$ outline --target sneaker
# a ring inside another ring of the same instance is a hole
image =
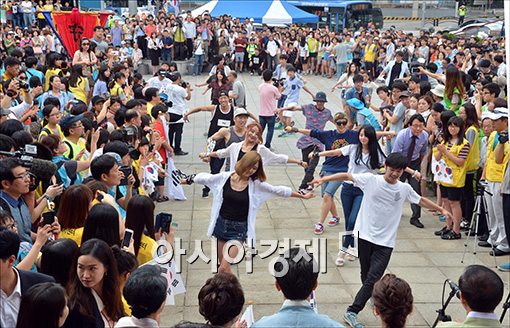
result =
[[[340,223],[340,219],[337,217],[332,217],[328,222],[328,226],[333,227],[339,224]]]
[[[443,215],[439,215],[439,221],[441,222],[445,222],[446,221],[446,217]]]
[[[209,196],[209,191],[207,190],[202,190],[202,198],[208,198]]]
[[[317,235],[319,235],[323,233],[324,229],[323,225],[320,223],[316,223],[314,229],[314,233]]]
[[[308,187],[302,188],[299,189],[298,192],[303,195],[307,194],[313,191],[313,187],[309,186]]]
[[[350,327],[355,328],[364,328],[365,326],[365,325],[357,321],[358,314],[356,313],[347,311],[344,315],[343,318],[344,320]]]
[[[448,229],[445,225],[442,229],[434,232],[434,235],[439,236],[441,236],[446,233],[448,233],[452,230]]]
[[[287,132],[283,132],[279,134],[278,137],[287,137],[288,136]]]
[[[446,240],[452,240],[461,239],[461,235],[460,233],[456,233],[453,231],[449,231],[451,232],[446,233],[442,235],[441,234],[441,239]]]
[[[277,130],[283,129],[284,125],[280,122],[279,121],[276,125],[275,123],[274,129]]]
[[[460,225],[460,229],[463,231],[465,231],[469,230],[470,224],[471,223],[465,220],[462,220]]]
[[[498,270],[505,272],[510,272],[510,263],[508,263],[501,265],[497,266]]]

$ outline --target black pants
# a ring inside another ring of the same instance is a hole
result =
[[[503,200],[503,215],[505,231],[507,238],[509,238],[510,236],[510,194],[502,194]]]
[[[375,76],[375,66],[374,62],[371,62],[365,61],[365,69],[369,76],[371,81],[373,81]]]
[[[474,187],[473,182],[474,184],[475,176],[476,172],[466,174],[465,184],[461,191],[462,191],[462,200],[461,202],[462,216],[466,221],[471,222],[474,205],[475,201],[474,194]]]
[[[137,43],[142,52],[143,56],[143,58],[148,58],[147,44],[147,40],[145,36],[138,36],[137,39]]]
[[[181,146],[182,136],[184,123],[171,123],[170,125],[169,123],[168,136],[168,144],[177,152],[182,151]],[[169,112],[170,118],[170,122],[175,122],[181,119],[184,116],[176,114],[170,113]]]
[[[194,58],[193,57],[193,52],[194,48],[193,43],[193,39],[189,38],[187,39],[186,40],[187,52],[186,59]]]
[[[389,263],[393,249],[388,247],[377,245],[362,239],[358,239],[358,247],[361,275],[362,286],[356,295],[353,304],[346,310],[350,312],[359,313],[365,307],[366,303],[371,297],[374,285],[383,275]]]
[[[415,192],[417,192],[421,197],[421,191],[420,182],[418,181],[409,174],[404,172],[402,175],[400,180],[403,182],[408,182],[411,186]],[[419,205],[415,204],[411,204],[412,214],[411,219],[419,219],[421,216],[421,208]],[[421,161],[419,157],[418,159],[411,162],[408,166],[411,169],[420,171],[420,169]]]
[[[174,43],[175,53],[175,60],[184,60],[186,55],[185,50],[185,42],[176,42]]]
[[[220,172],[223,165],[225,161],[225,159],[214,158],[212,157],[211,156],[209,164],[210,168],[210,173],[212,174],[216,174]],[[210,189],[206,186],[204,186],[203,190],[209,191]]]
[[[301,150],[302,152],[302,159],[303,161],[308,163],[308,168],[305,169],[305,176],[304,176],[300,186],[299,189],[303,189],[308,187],[308,183],[312,181],[314,176],[315,169],[317,166],[319,162],[319,157],[314,157],[310,160],[308,157],[309,154],[313,152],[316,146],[312,145]]]

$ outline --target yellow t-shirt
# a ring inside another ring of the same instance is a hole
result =
[[[52,130],[47,125],[42,128],[38,138],[39,143],[42,139],[42,138],[51,134],[54,134]],[[62,141],[65,138],[63,133],[59,125],[57,125],[57,128],[59,132],[59,135]],[[47,132],[49,131],[50,133]]]
[[[80,138],[76,144],[74,143],[70,140],[66,138],[64,138],[64,140],[68,146],[68,150],[64,153],[64,156],[67,157],[72,160],[76,160],[78,155],[82,149],[86,149],[86,143],[84,139]],[[72,147],[72,158],[69,158],[71,151],[70,147]],[[84,160],[88,158],[82,157],[81,160]]]
[[[495,150],[499,142],[496,136],[498,131],[493,131],[489,137],[487,145],[487,152],[485,168],[485,176],[487,181],[494,182],[503,182],[504,174],[506,166],[509,161],[510,157],[510,145],[508,142],[504,144],[504,155],[502,164],[497,164],[495,160]]]
[[[74,94],[75,98],[79,100],[86,104],[87,104],[87,96],[89,89],[88,81],[86,78],[80,77],[77,82],[77,83],[75,87],[69,86],[69,91]]]
[[[79,247],[81,244],[82,237],[84,228],[79,228],[77,229],[65,229],[60,232],[59,237],[60,238],[67,238],[72,240],[76,242]]]
[[[58,76],[62,76],[62,70],[59,68],[51,68],[53,69],[48,69],[45,74],[45,91],[48,91],[50,83],[50,80],[51,76],[55,75]]]
[[[131,309],[124,297],[122,294],[122,300],[124,311],[125,312],[127,316],[131,316]]]
[[[150,116],[152,119],[152,109],[154,106],[152,103],[148,102],[147,105],[147,112]]]
[[[153,239],[149,237],[144,234],[142,234],[137,258],[139,266],[152,260],[153,259],[157,249],[157,242]]]

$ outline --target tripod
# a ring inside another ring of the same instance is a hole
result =
[[[510,307],[510,293],[509,293],[504,304],[503,305],[503,311],[500,318],[500,323],[502,323],[506,314],[507,311]]]
[[[484,197],[484,192],[493,197],[492,193],[485,190],[485,186],[478,181],[476,191],[476,195],[475,208],[476,210],[473,214],[471,222],[468,231],[468,235],[464,244],[464,250],[462,258],[460,263],[464,263],[465,256],[468,248],[469,237],[474,236],[473,243],[473,252],[472,254],[476,256],[477,252],[477,240],[479,224],[479,219],[483,213],[486,219],[488,214],[487,209],[487,205],[486,201]]]

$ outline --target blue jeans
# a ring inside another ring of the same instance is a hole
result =
[[[22,27],[23,22],[23,14],[21,13],[14,13],[12,14],[13,18],[13,26],[16,27]]]
[[[342,204],[344,214],[345,222],[345,232],[352,232],[354,228],[363,197],[363,192],[360,188],[356,187],[352,184],[348,183],[343,183],[343,185],[340,197]],[[354,247],[354,239],[352,235],[346,235],[342,243],[343,248],[347,249],[349,246]]]
[[[276,119],[274,115],[272,116],[259,116],[259,121],[262,127],[262,132],[263,132],[267,124],[268,128],[268,131],[266,137],[265,147],[269,149],[270,147],[274,132],[275,120]]]
[[[162,57],[162,61],[166,63],[171,63],[172,61],[172,50],[170,49],[162,49],[161,55]]]
[[[31,29],[32,23],[32,13],[23,13],[23,27]]]
[[[197,75],[199,75],[203,72],[202,71],[204,60],[204,55],[199,55],[195,54],[194,57],[194,62],[193,73]]]
[[[341,75],[346,72],[347,64],[349,63],[337,63],[337,79],[340,79]]]

